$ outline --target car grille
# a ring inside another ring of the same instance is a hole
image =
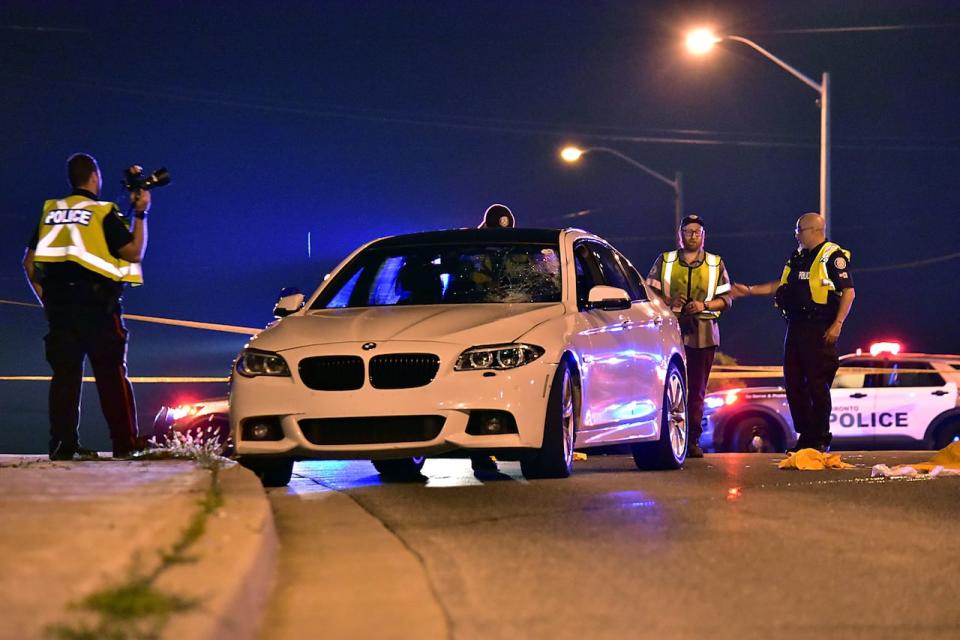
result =
[[[325,391],[339,391],[360,389],[364,382],[364,369],[363,360],[356,356],[324,356],[307,358],[300,361],[299,366],[299,375],[305,385],[311,389]]]
[[[304,419],[299,421],[299,425],[306,439],[313,444],[324,445],[372,444],[428,441],[437,437],[442,429],[445,421],[445,417],[434,415],[419,415],[415,416],[402,416],[347,418]]]
[[[418,387],[428,385],[435,377],[439,368],[439,359],[436,355],[419,353],[400,353],[372,357],[369,364],[369,378],[373,387],[381,389],[397,389]]]

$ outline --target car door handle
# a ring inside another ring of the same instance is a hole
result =
[[[938,390],[930,393],[933,395],[938,396],[948,395],[947,394],[949,393],[947,391],[943,390]]]
[[[861,393],[857,392],[859,393],[854,393],[849,396],[852,398],[862,398],[867,397],[867,393]]]

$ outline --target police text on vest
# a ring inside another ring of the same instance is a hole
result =
[[[49,212],[44,219],[44,224],[48,225],[59,224],[80,224],[85,226],[89,225],[93,212],[83,209],[56,209]]]

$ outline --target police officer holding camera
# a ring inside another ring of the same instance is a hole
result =
[[[127,332],[121,317],[123,284],[140,285],[143,281],[140,265],[147,245],[147,217],[151,202],[150,192],[143,185],[140,167],[131,167],[126,174],[133,212],[132,225],[123,219],[116,204],[98,200],[103,180],[95,158],[79,152],[67,160],[67,175],[72,191],[67,197],[47,200],[22,262],[25,274],[46,315],[50,331],[44,338],[46,358],[53,371],[49,393],[50,460],[67,460],[97,457],[96,453],[80,446],[78,429],[81,388],[85,356],[91,362],[102,409],[109,428],[115,458],[129,457],[140,448],[135,402],[126,367]]]
[[[825,238],[825,219],[819,213],[806,213],[797,220],[795,231],[799,249],[791,255],[779,280],[757,285],[733,284],[732,296],[736,297],[751,295],[776,295],[777,305],[788,320],[784,346],[784,377],[787,397],[795,429],[799,435],[798,442],[790,451],[812,448],[827,452],[832,438],[829,421],[832,408],[830,390],[839,365],[836,343],[855,296],[852,277],[849,272],[850,252]]]

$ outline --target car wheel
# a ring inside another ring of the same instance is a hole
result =
[[[417,481],[423,479],[421,471],[425,461],[425,456],[396,459],[378,460],[371,461],[383,480],[388,481]]]
[[[531,479],[544,478],[566,478],[572,473],[573,450],[580,413],[580,400],[579,391],[570,364],[566,361],[562,361],[558,368],[551,388],[544,425],[542,445],[533,456],[521,461],[521,470],[525,478]]]
[[[953,419],[942,425],[937,431],[935,442],[935,448],[939,450],[948,446],[952,443],[960,440],[960,420]]]
[[[245,467],[254,472],[261,481],[264,487],[279,487],[286,486],[289,482],[292,476],[294,460],[287,458],[242,458],[238,461]]]
[[[633,444],[631,448],[636,466],[641,469],[662,469],[667,470],[680,469],[686,458],[688,434],[686,389],[683,377],[679,369],[675,364],[671,364],[668,369],[664,390],[660,435],[657,441]]]
[[[731,426],[729,451],[738,452],[749,452],[774,453],[783,451],[779,429],[769,420],[761,416],[754,415],[741,418]]]

